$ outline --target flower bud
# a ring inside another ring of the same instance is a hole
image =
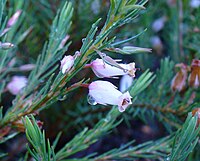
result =
[[[12,17],[8,20],[7,27],[8,28],[12,27],[17,21],[19,17],[21,14],[22,10],[18,10],[18,11],[14,13]]]
[[[69,56],[65,56],[61,61],[61,65],[60,68],[63,74],[67,73],[72,67],[74,64],[74,57],[70,55]]]
[[[152,49],[148,48],[144,48],[133,46],[125,46],[125,48],[124,46],[122,50],[127,53],[131,54],[135,53],[148,52],[152,52]]]
[[[159,18],[154,21],[152,25],[152,29],[156,32],[158,32],[163,29],[164,25],[166,21],[166,17],[165,16],[160,18]]]
[[[35,68],[35,64],[26,64],[19,67],[20,72],[21,71],[30,71]]]
[[[28,81],[26,77],[22,76],[13,76],[11,80],[7,85],[6,87],[8,91],[14,95],[17,95],[22,89],[23,88],[25,87]]]
[[[116,88],[113,84],[107,81],[95,81],[90,84],[88,88],[89,88],[89,96],[91,96],[96,102],[97,103],[105,105],[109,104],[110,105],[118,105],[118,108],[120,112],[124,112],[128,105],[132,104],[131,99],[132,98],[129,93],[129,92],[124,93],[124,94],[122,93],[118,90]]]
[[[125,75],[129,74],[130,76],[135,77],[135,73],[136,71],[135,67],[135,63],[125,64],[118,64],[123,68],[127,70],[128,71],[125,71],[121,69],[114,66],[112,66],[106,63],[101,59],[97,59],[93,61],[90,65],[93,71],[97,77],[101,78],[108,77],[112,77],[116,76]]]
[[[6,28],[0,33],[0,37],[1,37],[7,33],[11,28]]]
[[[15,46],[11,43],[9,42],[1,43],[0,41],[0,48],[4,50],[10,49],[14,47]]]
[[[191,73],[188,80],[189,81],[189,85],[194,88],[198,88],[200,84],[200,60],[195,59],[192,61],[191,68]]]
[[[173,91],[177,91],[180,92],[184,90],[186,85],[186,82],[188,74],[188,69],[187,65],[186,65],[182,63],[180,64],[178,64],[175,66],[179,68],[178,74],[177,72],[173,79],[171,83],[171,88]]]
[[[62,40],[59,46],[59,49],[62,49],[65,45],[67,41],[70,37],[69,35],[66,35]]]

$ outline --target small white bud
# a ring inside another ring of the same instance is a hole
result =
[[[13,44],[9,42],[3,42],[5,43],[0,43],[0,48],[4,50],[10,49],[14,47],[14,44]]]
[[[156,32],[158,32],[163,29],[164,26],[166,21],[166,17],[162,17],[157,19],[153,22],[152,27],[152,29]]]
[[[63,74],[67,73],[72,67],[74,64],[74,57],[70,55],[67,56],[66,56],[61,60],[61,64],[60,69],[61,70]]]

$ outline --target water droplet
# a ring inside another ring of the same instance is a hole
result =
[[[97,103],[94,98],[90,95],[88,93],[87,100],[90,105],[96,105]]]
[[[169,161],[171,159],[168,157],[164,160]]]
[[[64,96],[62,96],[58,97],[59,102],[60,101],[63,101],[67,98],[65,94]]]
[[[83,44],[84,42],[86,39],[87,38],[83,38],[82,41]]]

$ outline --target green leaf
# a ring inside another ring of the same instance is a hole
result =
[[[171,152],[168,158],[169,158],[170,161],[184,161],[192,151],[196,145],[198,141],[199,140],[198,135],[200,131],[200,125],[198,128],[197,126],[198,118],[197,114],[196,116],[192,116],[192,113],[189,113],[187,118],[184,124],[183,125],[182,129],[177,131],[176,136],[174,139],[174,140]]]
[[[155,74],[154,76],[152,72],[149,72],[149,70],[146,70],[136,81],[135,79],[134,85],[131,87],[130,92],[131,96],[134,97],[136,96],[148,87],[152,82],[155,78]]]

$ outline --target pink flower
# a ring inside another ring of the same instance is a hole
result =
[[[70,37],[69,35],[66,35],[62,40],[59,46],[59,49],[62,49],[65,45],[67,41]]]
[[[110,77],[123,75],[127,75],[127,74],[133,77],[135,77],[135,73],[136,71],[135,67],[135,63],[125,64],[118,64],[123,68],[127,70],[128,71],[125,71],[114,66],[112,66],[106,63],[101,59],[97,59],[93,61],[89,66],[91,66],[92,69],[96,76],[100,78],[106,77]]]
[[[9,28],[13,26],[17,21],[19,17],[20,16],[22,11],[20,10],[19,10],[15,12],[12,17],[8,20],[7,27]]]
[[[25,87],[28,81],[26,77],[22,76],[13,76],[11,80],[7,85],[7,87],[6,87],[8,91],[14,95],[17,95],[22,89],[23,88]]]
[[[95,81],[90,84],[88,88],[89,88],[89,96],[91,96],[95,101],[97,103],[105,105],[109,104],[110,105],[118,105],[118,108],[120,112],[124,112],[128,105],[132,104],[131,99],[132,98],[129,93],[130,92],[122,93],[118,90],[117,89],[113,84],[107,81]]]
[[[74,64],[74,57],[70,55],[69,56],[65,56],[61,61],[61,65],[60,68],[63,74],[67,73],[72,67]]]

